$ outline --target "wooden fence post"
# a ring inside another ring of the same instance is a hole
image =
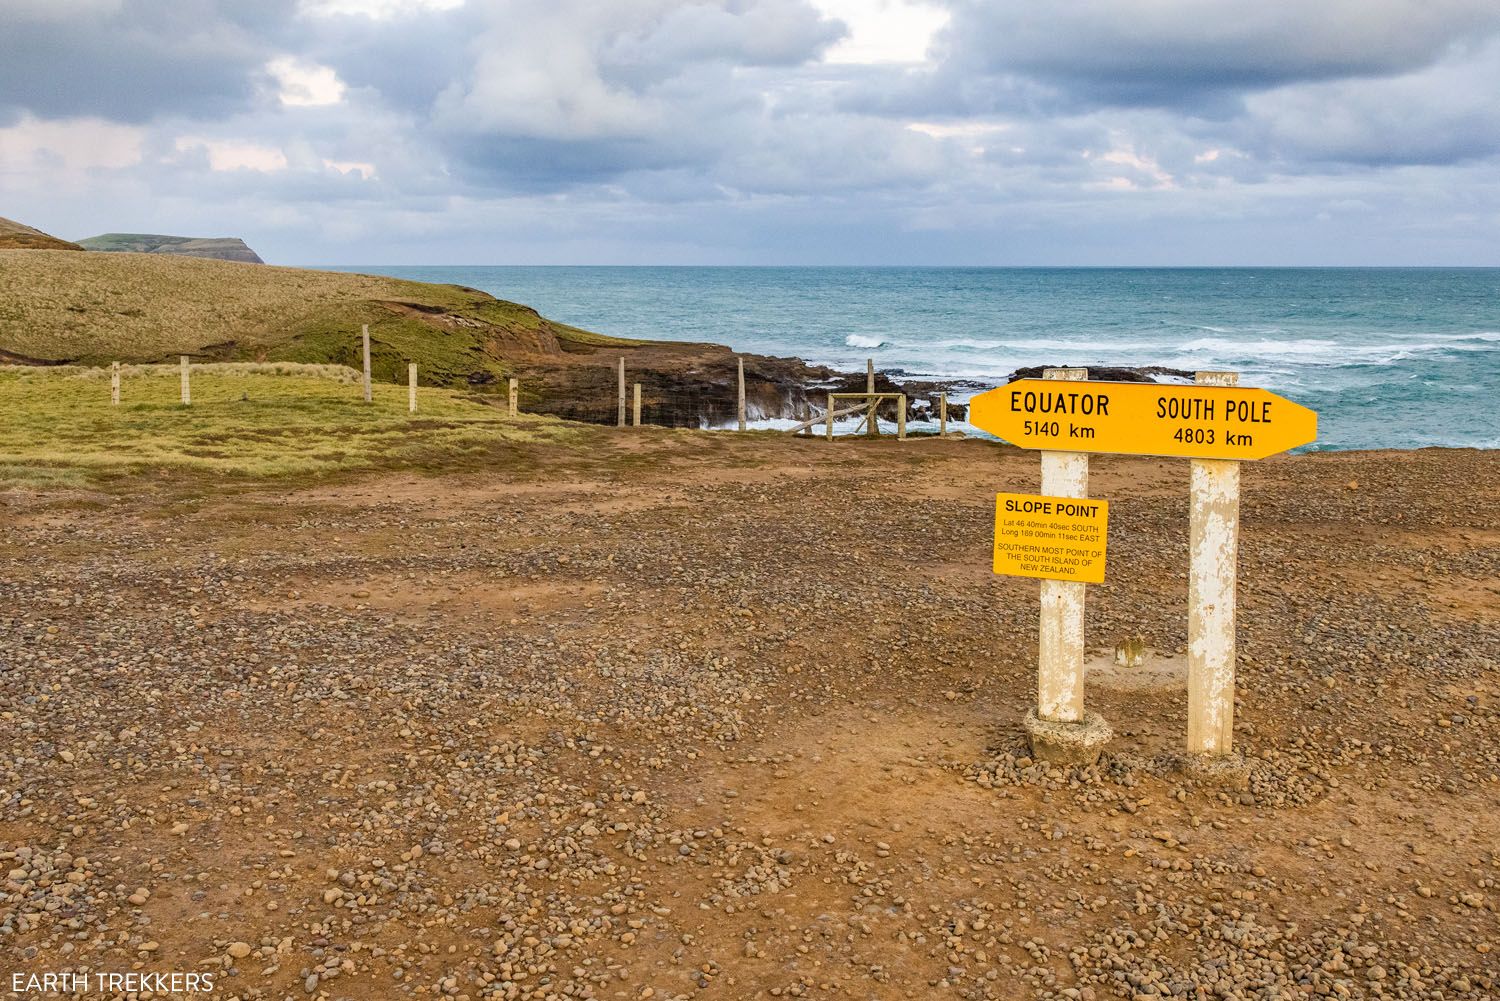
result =
[[[641,384],[637,382],[633,386],[633,426],[638,428],[641,424]]]
[[[362,329],[363,388],[363,398],[366,403],[372,402],[371,359],[370,344],[368,324],[363,324]]]
[[[879,433],[877,412],[879,400],[871,400],[868,411],[866,431],[867,435],[878,437]],[[875,393],[875,376],[872,358],[867,358],[867,381],[866,392],[871,394]]]
[[[940,437],[946,437],[947,429],[947,394],[944,392],[940,394]]]
[[[120,404],[121,394],[121,367],[118,361],[112,363],[111,376],[111,391],[112,405],[117,406]]]
[[[180,363],[181,403],[185,406],[191,405],[190,374],[190,360],[188,355],[181,355]]]
[[[408,364],[409,413],[413,413],[417,412],[417,395],[418,373],[417,366],[414,362]]]
[[[831,392],[827,398],[826,421],[826,438],[831,444],[834,434],[834,422],[833,399]]]
[[[738,366],[738,430],[742,432],[747,429],[746,396],[744,366],[743,357],[737,358]]]
[[[906,414],[907,398],[903,393],[898,400],[897,431],[898,440],[906,440]]]
[[[623,356],[619,359],[618,374],[618,404],[617,427],[622,428],[626,426],[626,391],[625,360]]]
[[[513,418],[517,416],[518,410],[518,380],[514,377],[509,378],[509,401],[508,412],[509,416]]]

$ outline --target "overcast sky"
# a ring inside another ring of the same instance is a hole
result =
[[[1500,264],[1500,0],[469,0],[0,0],[0,214],[69,238],[116,230],[239,236],[278,263],[1084,264]]]

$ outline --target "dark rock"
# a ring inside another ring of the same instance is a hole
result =
[[[1181,379],[1191,382],[1194,377],[1194,372],[1159,366],[1129,367],[1088,366],[1089,381],[1140,382],[1161,382],[1161,375],[1173,379]],[[1031,366],[1020,368],[1013,372],[1007,381],[1016,381],[1022,379],[1041,379],[1046,368],[1061,366]]]

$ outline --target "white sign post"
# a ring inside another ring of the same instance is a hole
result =
[[[1086,583],[1045,578],[1040,585],[1040,607],[1037,704],[1024,721],[1034,756],[1055,764],[1092,764],[1113,732],[1098,714],[1085,714],[1084,628]],[[1041,494],[1055,497],[1084,498],[1088,496],[1088,453],[1048,450],[1041,453]],[[1087,368],[1056,368],[1044,370],[1044,380],[1087,381]]]
[[[1240,462],[1231,460],[1193,459],[1190,465],[1190,565],[1189,583],[1187,751],[1194,754],[1223,755],[1232,750],[1236,647],[1235,630],[1236,581],[1239,520]],[[1237,386],[1238,374],[1227,372],[1198,372],[1194,381],[1200,385]]]
[[[413,413],[417,412],[417,390],[418,380],[417,365],[413,362],[408,364],[409,413]]]
[[[1077,722],[1082,718],[1084,695],[1084,617],[1086,584],[1050,579],[1041,581],[1039,645],[1038,714],[1041,719],[1058,722]],[[1049,496],[1083,498],[1088,496],[1088,454],[1083,452],[1045,451],[1041,455],[1041,494]],[[1043,379],[1087,381],[1087,369],[1047,369]]]
[[[1316,440],[1317,413],[1264,389],[1240,388],[1236,372],[1196,372],[1194,385],[1093,382],[1085,392],[1062,391],[1046,385],[1046,380],[1087,378],[1086,370],[1048,369],[1043,380],[1021,379],[972,398],[968,417],[973,424],[1021,447],[1042,449],[1043,494],[1083,497],[1087,484],[1086,456],[1069,448],[1117,454],[1177,456],[1191,459],[1187,749],[1193,760],[1222,775],[1236,771],[1232,753],[1236,656],[1235,615],[1241,461],[1261,459]],[[1082,710],[1082,674],[1072,666],[1081,658],[1083,610],[1082,584],[1045,582],[1042,595],[1038,706],[1026,723],[1035,749],[1039,743],[1037,730],[1060,724],[1107,724]]]

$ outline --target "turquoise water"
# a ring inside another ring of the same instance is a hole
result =
[[[612,335],[722,343],[749,352],[792,356],[854,370],[872,356],[878,367],[922,376],[967,380],[980,389],[998,383],[1019,366],[1047,364],[1151,365],[1239,370],[1244,384],[1265,386],[1320,412],[1320,449],[1440,446],[1500,447],[1500,269],[1132,269],[553,267],[340,267],[418,280],[462,284],[532,306],[553,319]]]

